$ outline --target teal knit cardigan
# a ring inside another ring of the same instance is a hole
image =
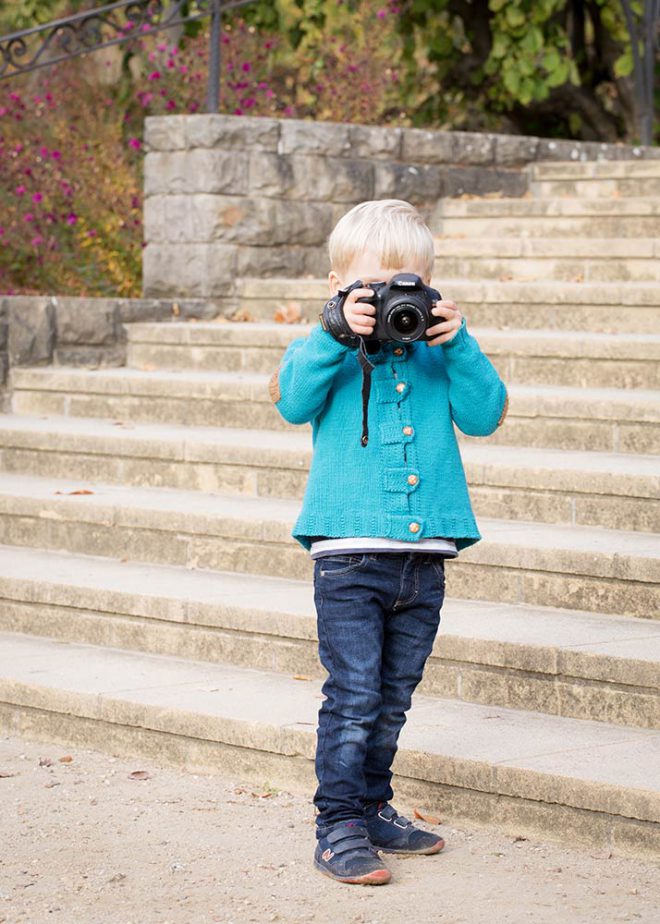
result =
[[[482,539],[472,509],[454,426],[470,436],[488,436],[502,424],[508,408],[508,392],[498,373],[467,329],[464,316],[457,334],[447,342],[430,348],[426,341],[370,343],[369,361],[374,364],[369,402],[369,442],[362,446],[362,374],[357,348],[340,343],[318,323],[308,336],[291,341],[269,383],[270,396],[282,417],[292,424],[312,423],[313,456],[302,505],[291,535],[308,551],[311,546],[310,536],[350,537],[355,536],[387,537],[410,541],[412,550],[420,539],[436,536],[454,538],[458,551]]]

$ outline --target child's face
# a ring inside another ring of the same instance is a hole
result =
[[[424,268],[417,262],[408,263],[401,267],[393,268],[383,268],[380,257],[372,251],[366,249],[362,254],[354,257],[344,276],[340,277],[333,269],[328,276],[331,295],[337,294],[338,289],[351,284],[359,278],[365,285],[374,282],[389,282],[393,276],[399,273],[413,273],[421,277],[426,286],[431,284],[431,277],[425,273]]]

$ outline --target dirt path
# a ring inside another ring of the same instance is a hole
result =
[[[448,844],[440,855],[428,857],[386,857],[394,878],[387,886],[365,887],[337,883],[316,872],[310,863],[315,842],[313,795],[277,791],[225,776],[206,776],[153,765],[143,759],[127,760],[80,748],[70,750],[6,736],[0,739],[0,923],[13,924],[239,924],[277,922],[288,924],[408,924],[412,920],[445,924],[590,924],[601,921],[657,924],[660,899],[660,866],[634,859],[609,858],[596,850],[571,849],[460,827],[422,825],[441,832]],[[399,811],[411,817],[413,807],[393,800]],[[145,770],[148,779],[130,779],[129,773]]]

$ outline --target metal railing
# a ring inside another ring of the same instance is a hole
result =
[[[220,107],[221,19],[223,12],[245,6],[253,0],[166,0],[119,0],[115,2],[0,37],[0,80],[24,73],[135,38],[162,31],[177,25],[211,17],[207,98],[207,112],[218,112]]]

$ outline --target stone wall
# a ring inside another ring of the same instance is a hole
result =
[[[48,296],[0,296],[0,388],[6,386],[10,367],[20,365],[33,365],[116,366],[126,364],[126,333],[122,323],[147,320],[168,321],[192,317],[204,319],[218,315],[218,305],[211,302],[188,299],[152,299],[84,298]]]
[[[143,251],[143,295],[213,297],[234,308],[237,276],[320,276],[328,273],[326,241],[335,223],[354,203],[369,199],[393,197],[411,200],[428,219],[438,198],[499,191],[506,196],[521,196],[528,190],[528,165],[535,161],[633,159],[660,157],[660,149],[487,133],[454,132],[240,116],[203,114],[147,117],[145,121],[145,247]]]

